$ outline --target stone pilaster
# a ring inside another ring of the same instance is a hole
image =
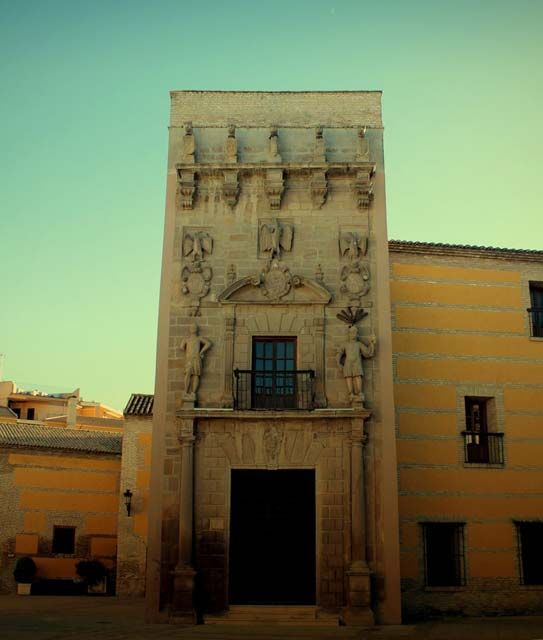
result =
[[[348,605],[343,617],[349,625],[374,625],[374,616],[370,606],[371,602],[370,571],[367,564],[366,547],[366,523],[363,449],[367,440],[367,436],[364,432],[364,420],[358,419],[352,421],[352,427],[350,447],[351,451],[351,563],[347,571],[348,585]]]
[[[181,445],[181,467],[180,488],[178,560],[177,565],[173,571],[173,589],[170,610],[170,615],[177,620],[181,619],[191,623],[195,623],[194,596],[194,581],[196,573],[193,566],[192,556],[193,520],[193,495],[194,433],[194,421],[190,419],[180,420],[178,431],[178,438]]]

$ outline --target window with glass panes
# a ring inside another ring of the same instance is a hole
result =
[[[253,337],[253,385],[252,394],[254,407],[259,408],[273,407],[278,408],[291,408],[296,406],[296,337]]]

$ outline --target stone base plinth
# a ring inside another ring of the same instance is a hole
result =
[[[194,593],[194,581],[196,572],[191,566],[178,567],[172,572],[173,578],[173,588],[172,599],[170,607],[170,621],[174,622],[195,624],[196,620],[193,597]]]
[[[374,614],[370,607],[371,601],[370,571],[366,564],[362,562],[355,562],[347,572],[348,582],[348,606],[343,613],[343,618],[346,624],[351,625],[370,626],[374,625]]]

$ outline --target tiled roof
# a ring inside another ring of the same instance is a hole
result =
[[[514,249],[471,245],[466,245],[394,240],[389,240],[389,251],[412,253],[428,255],[440,255],[476,257],[518,260],[532,262],[543,262],[543,250]]]
[[[124,410],[124,415],[130,415],[151,416],[153,412],[154,395],[142,394],[132,394]]]
[[[0,406],[0,417],[11,417],[9,418],[17,417],[17,414],[10,409],[9,407],[5,406]]]
[[[36,448],[59,449],[86,452],[120,454],[122,446],[122,433],[105,432],[45,426],[41,424],[18,422],[0,422],[0,446],[8,446]]]

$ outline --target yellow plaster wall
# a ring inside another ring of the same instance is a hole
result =
[[[447,256],[424,256],[398,252],[391,254],[391,277],[395,394],[398,435],[399,499],[402,556],[401,563],[402,578],[424,587],[421,523],[450,521],[465,522],[467,582],[497,578],[519,585],[517,539],[514,520],[540,519],[543,512],[543,342],[530,339],[526,308],[530,306],[528,281],[543,281],[543,264]],[[465,464],[462,432],[465,428],[464,399],[466,395],[494,397],[494,429],[504,432],[505,464],[500,468]]]

